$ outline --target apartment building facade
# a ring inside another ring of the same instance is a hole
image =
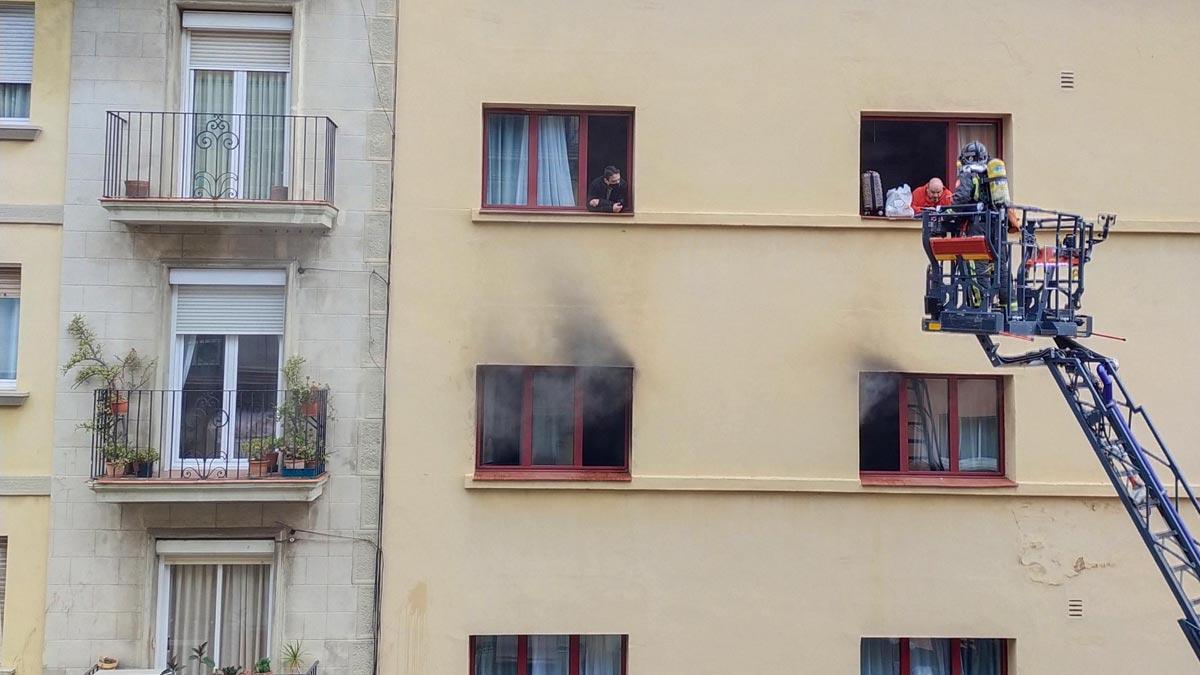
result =
[[[105,656],[117,660],[121,671],[156,673],[176,661],[186,674],[208,672],[192,655],[199,649],[218,666],[252,669],[265,657],[275,672],[369,673],[374,659],[377,536],[390,196],[395,6],[389,2],[104,0],[77,2],[69,35],[71,54],[66,190],[62,229],[61,309],[55,315],[57,364],[75,366],[57,380],[44,659],[47,674],[83,673]]]
[[[859,176],[877,170],[887,188],[953,179],[957,149],[976,139],[1007,161],[1015,201],[1087,214],[1117,212],[1118,229],[1096,253],[1084,302],[1099,331],[1129,338],[1092,345],[1115,355],[1188,469],[1200,470],[1191,382],[1200,362],[1185,346],[1200,224],[1189,196],[1199,174],[1188,158],[1200,132],[1182,121],[1200,108],[1200,95],[1176,81],[1200,56],[1188,28],[1200,20],[1195,5],[1173,1],[1126,11],[1076,2],[985,7],[939,3],[615,2],[595,4],[415,0],[399,6],[396,174],[386,436],[382,672],[398,674],[855,673],[885,675],[1182,672],[1195,667],[1170,596],[1047,373],[1038,369],[993,370],[972,338],[925,334],[920,329],[925,263],[917,222],[864,213]],[[900,420],[919,393],[941,431],[942,449],[917,451]]]
[[[30,2],[0,4],[0,673],[41,673],[45,624],[45,592],[50,513],[50,484],[56,372],[55,353],[40,346],[54,342],[58,318],[58,285],[67,137],[66,114],[70,43],[64,32],[71,25],[72,3],[68,0],[38,0]]]

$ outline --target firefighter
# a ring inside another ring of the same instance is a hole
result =
[[[963,233],[968,236],[984,236],[994,245],[1000,266],[1006,269],[1007,248],[1004,243],[1003,235],[994,235],[992,227],[1001,227],[1003,222],[1007,230],[1013,229],[1007,209],[1007,180],[1002,162],[996,160],[992,161],[985,145],[978,141],[970,141],[960,150],[958,179],[952,197],[952,205],[957,206],[980,204],[982,208],[978,214],[967,217]],[[970,263],[970,273],[981,288],[991,285],[994,270],[992,262],[983,267]],[[1010,284],[1001,282],[998,291],[998,297],[1001,307],[1006,307],[1015,314],[1020,310],[1015,301],[1010,301]],[[1003,190],[993,190],[991,182],[996,181],[998,188],[997,169],[999,177],[1003,179]]]

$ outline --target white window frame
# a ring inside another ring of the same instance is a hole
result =
[[[28,82],[15,81],[11,82],[5,81],[4,84],[28,84],[30,88],[30,114],[23,117],[0,117],[0,124],[27,124],[31,121],[32,105],[32,73]],[[0,4],[17,5],[28,5],[34,9],[33,37],[33,51],[30,56],[32,63],[36,58],[36,51],[37,13],[36,6],[31,2],[9,2],[5,1]]]
[[[275,587],[277,571],[274,541],[265,539],[255,540],[157,540],[156,547],[158,571],[157,578],[155,630],[153,645],[156,670],[165,669],[169,655],[167,651],[167,637],[169,629],[171,580],[170,567],[174,565],[218,565],[215,603],[214,624],[219,626],[221,618],[221,592],[223,581],[223,565],[265,564],[270,568],[267,586],[268,592],[268,606],[267,645],[272,644],[275,609]],[[209,655],[219,654],[220,631],[216,630],[216,644],[210,646]],[[186,662],[187,654],[176,654],[177,659]]]
[[[21,314],[20,299],[18,296],[18,314],[17,319],[18,345],[17,363],[16,372],[19,376],[20,370],[20,346],[21,342],[19,336],[20,332]],[[17,379],[0,379],[0,391],[15,391],[17,388]],[[20,281],[23,270],[22,266],[18,265],[0,265],[0,268],[9,269],[16,269],[18,272],[18,280]]]

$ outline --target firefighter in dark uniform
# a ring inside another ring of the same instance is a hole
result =
[[[989,174],[989,154],[985,144],[972,140],[960,150],[957,182],[952,195],[952,204],[959,207],[974,204],[981,204],[981,210],[978,214],[966,217],[962,233],[967,236],[984,236],[995,245],[998,263],[1006,269],[1005,261],[1008,252],[1002,235],[998,243],[994,238],[994,229],[1009,227],[1006,200],[998,202],[994,200],[994,192],[991,188]],[[981,266],[970,262],[969,267],[975,268],[971,273],[981,287],[986,288],[993,283],[993,262]],[[1015,302],[1010,302],[1010,284],[1001,282],[998,295],[1002,307],[1007,306],[1014,312],[1018,311]]]

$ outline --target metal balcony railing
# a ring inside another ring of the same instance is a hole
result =
[[[207,480],[315,478],[325,472],[328,389],[254,390],[122,390],[102,389],[94,392],[94,411],[92,420],[91,475],[93,479],[116,480]]]
[[[214,113],[111,111],[107,113],[103,186],[104,199],[142,199],[225,200],[334,203],[336,124],[326,116],[306,116]]]

